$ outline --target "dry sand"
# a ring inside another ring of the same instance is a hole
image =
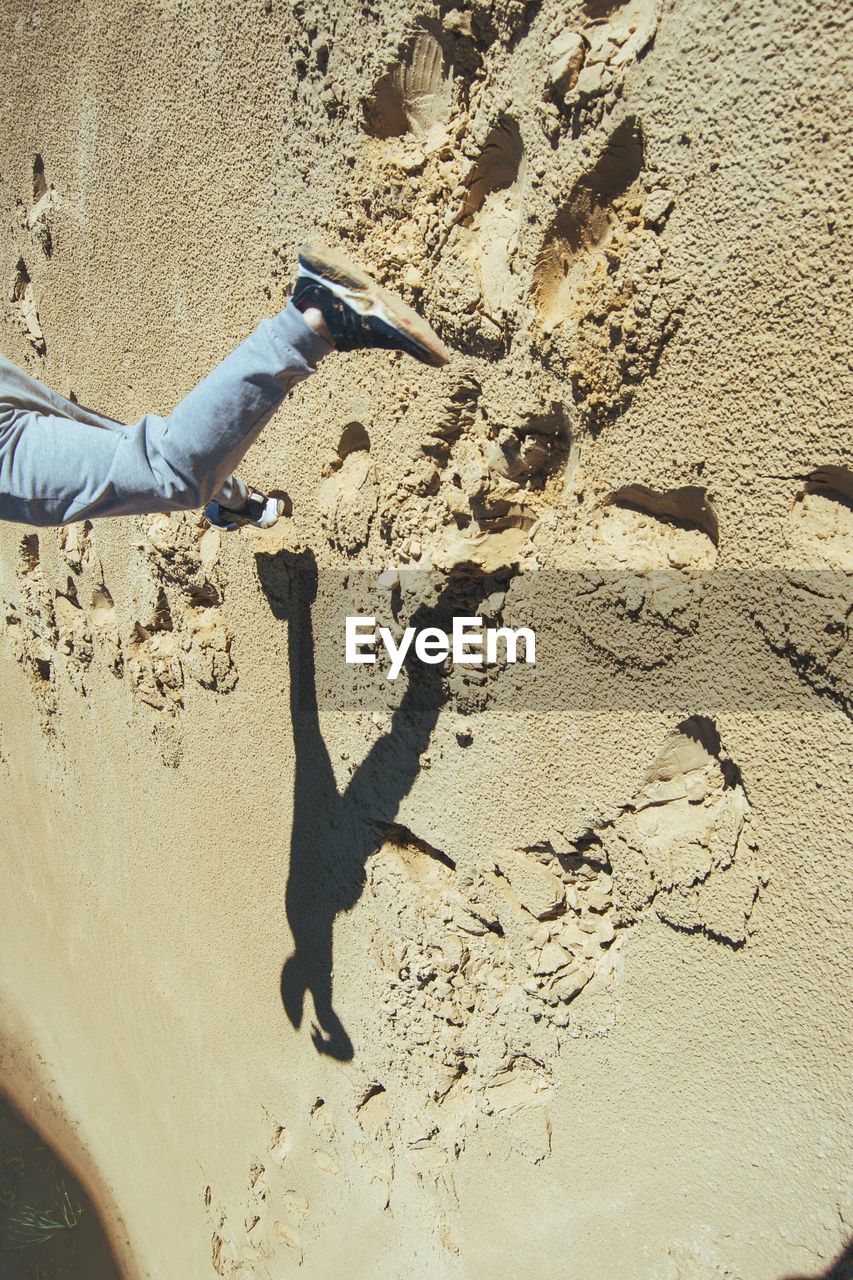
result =
[[[99,1193],[129,1276],[151,1280],[468,1277],[600,1280],[773,1280],[830,1275],[850,1230],[848,1084],[851,645],[853,494],[841,345],[851,302],[842,268],[845,100],[841,8],[829,3],[480,0],[458,8],[442,3],[6,2],[0,38],[2,350],[54,388],[126,421],[172,404],[262,316],[282,304],[298,244],[314,236],[344,247],[420,308],[457,354],[440,373],[379,352],[332,358],[292,396],[246,460],[250,480],[289,492],[295,513],[282,532],[221,537],[193,514],[0,534],[0,795],[0,1021],[4,1085]],[[362,611],[423,621],[478,609],[493,621],[537,627],[538,666],[385,680],[381,669],[343,667],[343,614]]]

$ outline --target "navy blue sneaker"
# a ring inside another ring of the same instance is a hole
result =
[[[367,347],[400,350],[429,365],[441,367],[449,361],[450,353],[425,320],[399,298],[379,285],[370,275],[336,251],[317,244],[310,244],[301,249],[298,256],[298,268],[292,301],[300,310],[310,305],[320,310],[337,349],[343,352]]]
[[[234,510],[225,507],[215,500],[211,500],[204,509],[204,514],[209,524],[227,531],[232,531],[248,525],[263,529],[272,527],[284,513],[285,505],[284,500],[266,496],[250,489],[248,498],[241,508]]]

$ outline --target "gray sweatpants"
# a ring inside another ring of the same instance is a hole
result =
[[[226,506],[239,507],[248,489],[232,472],[290,389],[314,371],[320,359],[334,348],[309,327],[299,311],[289,303],[278,315],[265,321],[182,400],[167,419],[151,413],[129,426],[64,399],[0,355],[0,519],[40,526],[59,525],[87,519],[199,508],[214,496]]]

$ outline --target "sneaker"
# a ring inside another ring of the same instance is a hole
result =
[[[232,531],[247,525],[263,529],[272,527],[284,513],[285,505],[284,500],[266,496],[254,490],[250,490],[247,500],[239,510],[233,510],[225,507],[215,500],[211,500],[204,509],[205,517],[210,524],[223,530]]]
[[[298,268],[292,301],[297,307],[314,306],[321,311],[337,349],[345,351],[368,347],[400,350],[429,365],[441,367],[449,361],[451,354],[426,322],[399,298],[382,287],[367,273],[336,251],[317,244],[310,244],[301,249],[298,256]]]

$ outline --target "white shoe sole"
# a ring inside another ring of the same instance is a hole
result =
[[[285,505],[283,500],[270,497],[266,499],[262,514],[258,520],[248,522],[251,526],[263,529],[269,528],[276,524],[278,520],[284,513],[284,509]]]

